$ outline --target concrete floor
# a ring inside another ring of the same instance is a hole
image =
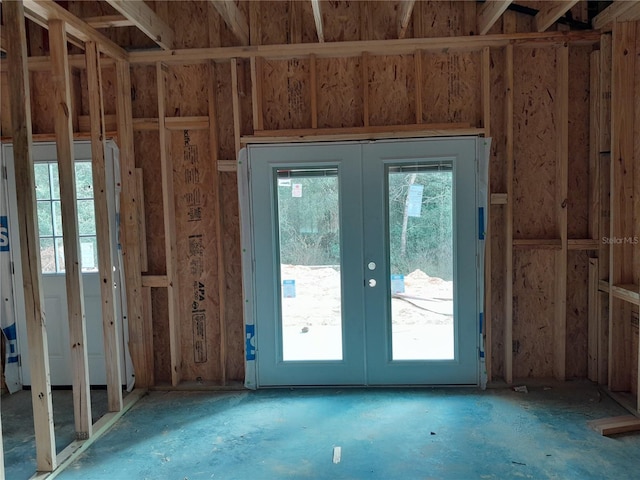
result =
[[[586,427],[587,420],[626,414],[625,410],[588,382],[571,382],[551,388],[530,387],[529,393],[517,393],[508,389],[494,389],[483,392],[476,389],[284,389],[253,392],[153,392],[141,400],[108,432],[56,478],[89,480],[164,479],[186,480],[207,479],[497,479],[521,478],[544,479],[617,479],[636,478],[640,463],[640,434],[626,434],[607,439]],[[341,446],[341,461],[335,465],[332,460],[334,446]],[[16,480],[27,477],[7,476]]]
[[[1,400],[2,430],[4,446],[5,476],[7,480],[19,480],[28,479],[36,472],[35,443],[31,397],[31,391],[23,390],[11,395],[3,395]],[[73,414],[73,399],[71,390],[52,390],[52,396],[53,402],[56,449],[58,453],[75,440],[75,432]],[[107,412],[107,390],[92,390],[92,416],[95,421]]]

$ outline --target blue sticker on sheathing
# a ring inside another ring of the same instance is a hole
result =
[[[16,324],[14,323],[9,326],[3,329],[5,335],[8,342],[7,363],[18,363],[19,359],[17,348],[17,339]]]
[[[246,360],[251,361],[255,360],[255,356],[256,352],[254,343],[255,333],[255,325],[246,325]]]

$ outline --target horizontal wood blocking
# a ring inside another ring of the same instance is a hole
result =
[[[309,141],[344,140],[357,140],[402,138],[448,136],[471,136],[484,135],[484,129],[471,127],[467,124],[416,124],[414,125],[379,126],[332,128],[275,130],[257,132],[252,136],[243,136],[240,141],[245,144],[256,143],[303,142]]]
[[[640,286],[633,284],[623,284],[619,285],[614,285],[610,287],[611,293],[615,298],[620,299],[635,305],[640,305]]]

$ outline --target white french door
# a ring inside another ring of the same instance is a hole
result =
[[[477,273],[476,138],[441,139],[322,144],[249,146],[246,170],[248,198],[242,215],[248,215],[251,265],[248,276],[251,310],[249,317],[254,321],[255,370],[257,386],[310,385],[478,384],[478,328]]]

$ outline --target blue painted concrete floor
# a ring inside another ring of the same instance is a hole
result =
[[[529,393],[518,393],[506,388],[483,391],[462,388],[436,389],[287,389],[217,393],[207,392],[153,392],[139,401],[117,424],[56,478],[62,479],[164,479],[185,480],[208,479],[499,479],[519,478],[546,479],[635,479],[640,466],[640,433],[606,438],[587,428],[587,420],[628,414],[624,409],[588,382],[569,382],[548,387],[529,387]],[[341,446],[341,460],[337,464],[332,461],[334,446]]]
[[[1,401],[2,428],[5,466],[5,476],[7,480],[19,480],[28,479],[35,473],[36,467],[35,442],[31,396],[31,391],[23,390],[11,395],[3,395]],[[73,413],[73,399],[71,390],[52,390],[56,447],[58,453],[75,440],[75,431]],[[107,390],[95,390],[91,391],[92,415],[94,422],[107,412]]]

